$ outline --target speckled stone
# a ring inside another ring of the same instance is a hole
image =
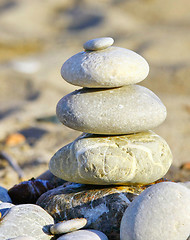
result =
[[[65,221],[58,222],[58,223],[51,226],[50,228],[50,232],[53,234],[61,234],[70,232],[75,231],[82,228],[87,224],[87,220],[84,218],[77,218],[73,219]]]
[[[94,88],[103,88],[118,87],[126,85],[138,83],[146,78],[149,72],[149,66],[145,59],[136,53],[130,50],[124,48],[114,47],[110,47],[105,49],[97,51],[86,51],[80,52],[67,60],[63,65],[61,69],[61,74],[64,79],[68,82],[74,85],[85,87]]]
[[[151,131],[145,132],[135,134],[115,136],[102,136],[90,134],[84,134],[71,143],[62,148],[54,155],[50,161],[49,168],[52,173],[58,177],[68,181],[87,184],[91,184],[108,185],[113,184],[122,185],[138,183],[147,184],[157,180],[158,179],[163,177],[167,172],[172,162],[172,155],[169,147],[165,140],[158,135]]]
[[[111,46],[112,44],[113,46],[114,40],[115,39],[108,37],[102,37],[104,38],[100,38],[92,39],[88,41],[83,44],[84,49],[88,51],[95,51],[105,49]]]
[[[12,203],[12,201],[8,193],[7,189],[5,189],[5,188],[0,186],[0,201],[5,202],[6,202]]]
[[[60,121],[65,125],[73,129],[84,132],[99,134],[113,135],[134,133],[136,132],[140,132],[152,129],[161,124],[166,119],[166,109],[161,101],[153,92],[146,88],[138,85],[133,85],[124,87],[111,89],[83,89],[77,90],[63,97],[57,104],[57,115]]]
[[[8,211],[1,220],[0,223],[0,239],[5,240],[9,238],[12,238],[22,236],[33,236],[38,240],[47,240],[51,239],[51,236],[46,234],[47,231],[48,233],[48,225],[53,224],[54,224],[54,221],[52,217],[45,211],[40,207],[36,205],[30,204],[23,204],[15,206],[14,206],[8,210]]]
[[[133,201],[127,209],[124,214],[122,218],[121,225],[121,240],[161,240],[165,239],[170,240],[185,240],[189,237],[190,231],[190,190],[182,185],[177,183],[168,182],[166,183],[159,183],[148,188]]]
[[[87,218],[87,225],[84,227],[98,230],[104,232],[108,236],[109,240],[119,240],[119,232],[120,222],[122,217],[125,210],[133,199],[144,190],[148,186],[121,186],[115,187],[111,186],[107,187],[91,185],[85,185],[73,183],[68,183],[56,188],[49,191],[45,193],[38,199],[37,204],[44,208],[49,214],[53,216],[56,222],[67,220],[75,218]]]
[[[84,229],[86,230],[81,230],[66,234],[58,238],[58,240],[108,240],[107,236],[103,233],[99,231],[95,230],[90,230]]]

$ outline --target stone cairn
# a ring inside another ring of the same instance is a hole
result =
[[[87,227],[102,231],[111,239],[119,239],[119,229],[122,216],[125,210],[133,199],[145,189],[147,185],[163,177],[167,172],[172,162],[172,155],[169,147],[165,140],[150,130],[161,124],[166,119],[166,109],[162,102],[153,92],[146,88],[135,84],[147,78],[149,66],[145,59],[133,51],[118,47],[112,46],[114,40],[108,37],[89,40],[83,46],[85,50],[69,58],[63,65],[61,71],[62,77],[68,82],[77,86],[84,87],[63,97],[57,104],[57,116],[64,125],[84,133],[71,143],[59,150],[51,159],[49,167],[51,172],[56,176],[70,182],[44,194],[38,199],[37,203],[53,216],[56,221],[65,220],[78,217],[85,217],[88,222]]]

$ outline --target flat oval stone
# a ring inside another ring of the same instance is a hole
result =
[[[77,54],[68,59],[63,65],[61,69],[61,74],[64,80],[74,85],[85,87],[94,88],[107,88],[118,87],[126,85],[133,84],[140,82],[146,78],[149,72],[149,66],[145,59],[136,53],[130,50],[124,48],[114,47],[110,47],[103,50],[95,51],[84,51]]]
[[[110,37],[105,37],[101,38],[98,38],[90,40],[86,42],[85,42],[83,46],[85,50],[91,51],[95,51],[105,49],[109,47],[114,43],[114,39]]]
[[[146,240],[144,239],[153,240],[161,240],[165,239],[170,240],[185,240],[189,237],[190,231],[190,190],[180,184],[168,182],[169,183],[159,183],[148,188],[134,200],[126,210],[122,218],[121,225],[121,240]]]
[[[50,224],[54,224],[54,220],[53,219],[45,210],[40,207],[36,205],[30,204],[20,204],[22,205],[12,206],[0,221],[0,239],[5,239],[17,237],[22,236],[33,236],[38,240],[50,240],[52,236],[48,235],[47,236],[48,231],[48,227]]]
[[[108,185],[113,184],[122,185],[138,183],[147,184],[157,180],[166,174],[172,162],[172,155],[169,147],[165,140],[153,132],[149,131],[135,134],[116,136],[102,136],[90,134],[84,134],[71,143],[62,148],[57,152],[55,154],[50,161],[49,168],[52,173],[58,177],[70,181],[87,184],[93,184]]]
[[[152,129],[161,124],[166,119],[166,109],[161,101],[153,92],[146,88],[138,85],[132,85],[124,87],[111,89],[83,89],[77,90],[63,97],[57,104],[57,115],[60,121],[66,126],[79,131],[98,134],[114,135],[140,132]]]
[[[125,210],[134,198],[149,186],[135,185],[137,186],[106,186],[86,185],[75,183],[67,183],[62,185],[43,194],[38,200],[36,204],[40,205],[42,207],[54,218],[55,222],[77,218],[83,218],[87,219],[87,224],[85,228],[95,229],[103,232],[107,235],[109,239],[120,240],[119,234],[120,222],[122,217]]]
[[[87,220],[84,218],[77,218],[75,219],[70,219],[72,220],[58,222],[58,223],[51,226],[50,228],[50,232],[53,234],[61,234],[70,232],[75,231],[79,229],[84,227],[87,223]]]
[[[103,233],[99,231],[95,230],[90,230],[86,229],[84,230],[80,230],[70,233],[64,235],[58,238],[57,240],[108,240],[107,236]]]

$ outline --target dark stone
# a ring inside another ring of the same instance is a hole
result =
[[[28,181],[25,181],[13,186],[13,187],[8,190],[8,193],[11,199],[13,204],[21,204],[32,203],[36,203],[36,201],[42,194],[51,189],[55,187],[55,185],[51,183],[52,182],[46,180],[36,179],[32,179]]]
[[[110,240],[119,240],[120,228],[120,222],[122,217],[125,210],[133,199],[143,191],[147,186],[105,186],[87,185],[67,182],[61,186],[51,190],[45,193],[38,199],[36,204],[40,205],[43,208],[54,218],[55,222],[77,218],[86,218],[88,222],[85,228],[89,228],[101,231],[107,235]]]

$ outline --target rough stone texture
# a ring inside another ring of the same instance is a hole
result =
[[[0,186],[0,201],[4,202],[8,202],[11,203],[12,201],[8,193],[7,189],[4,188]]]
[[[145,190],[142,194],[137,197],[127,209],[124,214],[122,218],[121,225],[121,240],[161,240],[165,239],[170,240],[185,240],[188,238],[190,231],[190,190],[180,184],[169,182],[171,183],[159,183]]]
[[[84,229],[86,230],[81,230],[66,234],[58,238],[58,240],[85,240],[83,239],[88,240],[108,240],[107,236],[103,233],[99,231],[95,230],[88,230]]]
[[[104,38],[100,38],[92,39],[84,43],[83,46],[85,50],[94,51],[105,49],[109,47],[114,43],[114,39],[109,37],[102,37]]]
[[[51,226],[50,228],[50,232],[53,234],[61,234],[71,232],[82,228],[87,224],[87,220],[84,218],[76,218],[74,219],[70,219],[72,220],[58,222],[58,223]]]
[[[91,133],[112,135],[117,134],[126,134],[145,131],[154,128],[162,123],[166,117],[166,108],[157,96],[147,88],[137,85],[132,85],[124,87],[111,89],[83,89],[77,90],[63,97],[57,104],[57,115],[60,121],[65,125],[71,128],[79,131]]]
[[[52,237],[48,235],[47,236],[48,226],[49,225],[54,223],[54,222],[53,218],[45,211],[40,207],[36,205],[30,204],[20,204],[22,205],[13,206],[4,216],[0,221],[0,239],[3,240],[7,240],[5,239],[21,236],[34,236],[38,240],[48,240]]]
[[[9,209],[14,206],[14,204],[5,202],[0,202],[0,218],[4,216]]]
[[[61,74],[64,79],[68,82],[74,85],[85,87],[96,88],[104,88],[117,87],[132,84],[138,83],[146,78],[149,72],[149,66],[145,59],[136,53],[130,50],[122,48],[116,47],[110,47],[100,51],[81,52],[73,56],[66,61],[63,65],[61,69]]]
[[[141,183],[146,184],[157,180],[165,175],[169,168],[172,162],[172,155],[169,147],[165,140],[158,135],[151,131],[145,132],[135,134],[115,136],[102,136],[90,134],[84,134],[71,143],[65,146],[56,152],[50,161],[49,167],[51,172],[58,177],[70,181],[78,183],[108,185],[113,184],[124,185],[132,183]]]
[[[120,222],[122,217],[125,210],[133,199],[145,189],[148,187],[146,186],[121,186],[117,187],[111,186],[104,186],[84,185],[73,183],[68,183],[56,188],[49,191],[45,193],[38,199],[37,204],[44,208],[50,215],[52,215],[56,222],[67,220],[75,218],[87,218],[87,224],[84,228],[90,228],[102,231],[108,236],[109,240],[119,240],[119,232]]]

